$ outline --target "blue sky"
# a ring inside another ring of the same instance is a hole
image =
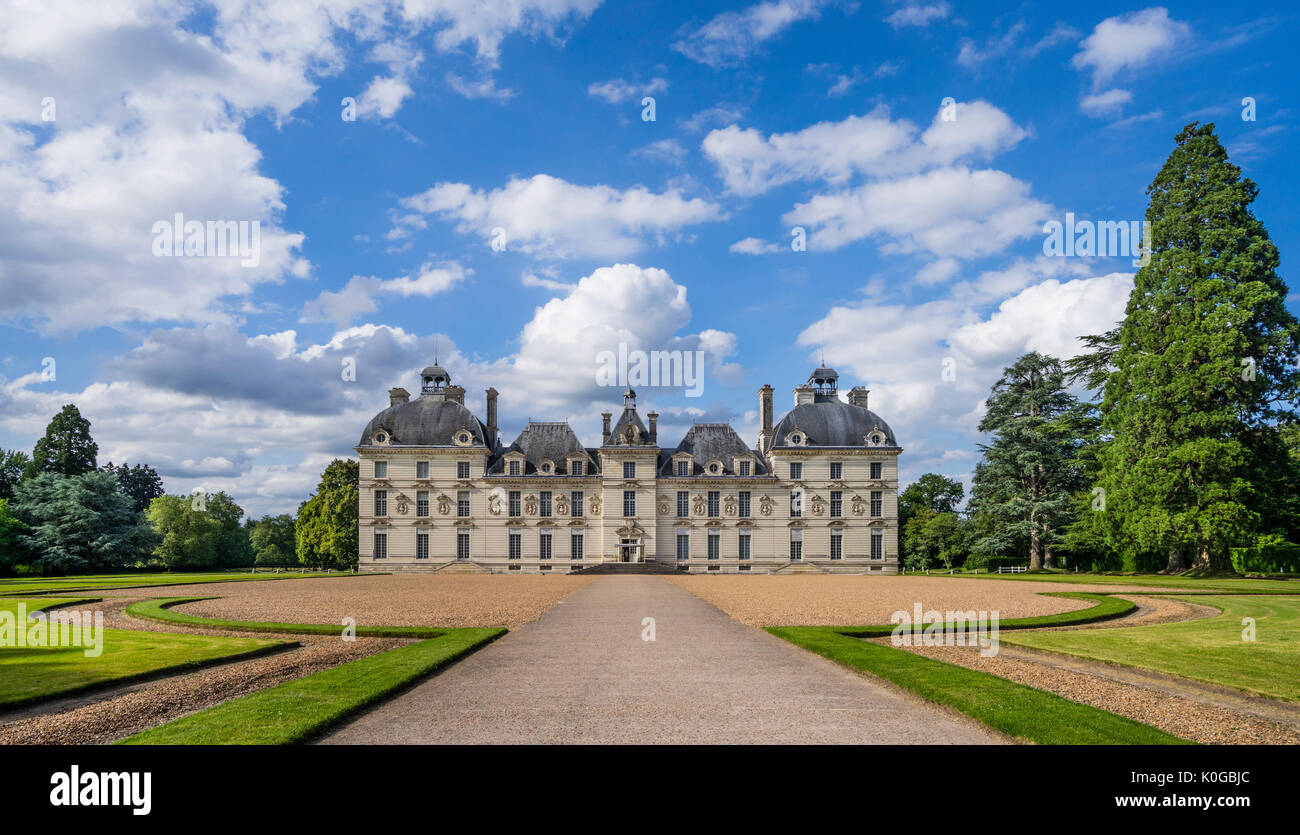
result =
[[[708,371],[700,398],[669,387],[641,391],[641,407],[661,411],[661,443],[675,443],[694,420],[728,420],[754,442],[758,386],[775,386],[779,414],[822,355],[848,386],[863,385],[904,446],[903,481],[932,470],[969,480],[983,400],[1002,367],[1029,349],[1070,356],[1080,335],[1108,328],[1122,313],[1134,270],[1130,257],[1044,257],[1045,220],[1140,221],[1147,187],[1186,122],[1214,121],[1233,161],[1261,186],[1255,209],[1281,248],[1286,278],[1295,246],[1297,171],[1285,162],[1294,122],[1296,13],[1286,4],[997,4],[912,0],[624,3],[595,0],[337,0],[328,4],[233,2],[0,5],[0,421],[0,447],[29,449],[61,404],[75,401],[92,423],[102,459],[155,465],[172,492],[226,489],[253,514],[293,510],[331,457],[350,454],[366,421],[437,352],[480,415],[483,388],[496,386],[508,439],[529,419],[568,419],[587,443],[599,442],[599,412],[620,404],[620,389],[595,385],[598,352],[618,349],[703,351]],[[255,267],[229,257],[157,257],[152,224],[181,212],[188,219],[258,222],[261,248]],[[806,251],[791,249],[795,226],[806,234]],[[356,101],[356,120],[342,118],[346,97]],[[505,230],[505,251],[492,248],[494,229]]]

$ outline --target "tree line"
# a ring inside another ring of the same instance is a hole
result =
[[[1083,337],[1087,351],[1067,361],[1031,351],[1009,366],[992,388],[979,429],[990,436],[973,475],[970,500],[962,513],[962,483],[934,474],[924,475],[900,495],[900,522],[906,563],[914,568],[942,565],[988,566],[1007,560],[1031,567],[1211,573],[1300,570],[1300,430],[1296,412],[1300,323],[1284,306],[1289,288],[1278,274],[1279,251],[1251,209],[1259,188],[1231,163],[1211,124],[1191,123],[1178,134],[1175,148],[1148,189],[1151,236],[1122,320],[1109,332]],[[1076,397],[1070,387],[1081,387],[1091,398]]]
[[[90,422],[70,403],[53,418],[29,455],[23,451],[0,449],[0,573],[67,574],[141,568],[179,570],[298,565],[345,568],[356,565],[358,464],[336,459],[326,468],[316,492],[299,506],[298,513],[245,518],[245,511],[226,492],[166,495],[160,475],[148,464],[97,464],[98,448],[90,433]]]

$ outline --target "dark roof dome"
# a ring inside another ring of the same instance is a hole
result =
[[[803,443],[797,444],[818,447],[838,447],[897,446],[897,440],[889,425],[872,411],[837,399],[827,399],[798,405],[783,417],[773,431],[773,448],[793,447],[790,436],[797,433]],[[872,436],[880,437],[880,443],[871,443]]]
[[[409,402],[394,405],[376,415],[367,425],[359,443],[360,446],[381,445],[409,446],[485,446],[485,427],[464,405],[451,400],[425,396]],[[468,434],[468,445],[459,439],[464,434]],[[383,441],[378,438],[379,433],[384,436]]]

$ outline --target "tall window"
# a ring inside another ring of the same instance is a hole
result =
[[[539,559],[544,560],[550,560],[552,557],[552,532],[548,530],[543,530],[539,532]]]
[[[517,517],[521,516],[520,499],[520,491],[508,491],[508,516],[513,517]]]
[[[583,534],[580,532],[571,532],[571,559],[578,560],[583,559],[584,555],[584,545]]]
[[[883,463],[879,462],[870,462],[870,478],[874,480],[878,480],[882,478]]]
[[[795,528],[790,530],[790,561],[802,561],[803,530]]]
[[[689,560],[690,554],[690,540],[689,533],[685,532],[678,532],[676,539],[676,558],[680,561],[684,561]]]
[[[794,462],[789,464],[790,480],[798,480],[802,478],[802,463],[798,462]]]
[[[686,461],[678,461],[676,464],[676,475],[679,477],[687,477],[689,474],[690,462]]]
[[[830,478],[833,480],[841,480],[843,477],[843,464],[840,462],[830,462]]]
[[[739,464],[739,475],[742,477],[747,477],[751,475],[751,461],[741,461]]]
[[[677,491],[676,498],[676,515],[680,518],[689,518],[689,491]]]
[[[470,557],[470,535],[468,531],[457,531],[457,560],[468,560]]]
[[[374,490],[374,516],[379,517],[387,516],[387,490]]]
[[[518,530],[510,530],[508,533],[508,559],[515,560],[521,559],[522,543],[522,532]]]
[[[429,555],[429,535],[427,530],[419,530],[416,534],[416,559],[428,559]]]
[[[881,517],[883,512],[882,507],[882,491],[871,491],[870,496],[870,515],[873,517]]]
[[[749,560],[751,557],[751,533],[747,530],[741,530],[739,533],[738,546],[738,558],[741,560]]]
[[[790,516],[793,518],[798,518],[802,516],[802,491],[795,490],[790,493]]]
[[[842,491],[831,491],[830,496],[830,517],[834,518],[842,516],[842,509],[843,505],[842,496]]]
[[[550,517],[552,514],[552,491],[541,491],[539,495],[539,515],[542,517]]]
[[[425,517],[429,516],[429,491],[417,491],[416,496],[416,513],[417,517]]]
[[[377,479],[382,479],[387,478],[387,461],[374,461],[374,477]]]
[[[571,516],[576,518],[584,516],[584,495],[583,491],[571,491]]]
[[[708,491],[707,498],[707,515],[712,518],[717,518],[720,514],[720,491]]]
[[[832,530],[830,536],[830,559],[834,560],[838,560],[842,559],[842,531],[838,530]]]
[[[377,529],[374,533],[374,541],[373,558],[377,560],[386,559],[388,554],[387,542],[388,543],[387,531],[382,529]]]
[[[623,478],[627,479],[636,478],[636,463],[632,461],[623,462],[622,468],[623,472]]]
[[[710,560],[718,560],[720,557],[720,534],[714,530],[708,533],[707,542],[707,558]]]
[[[416,464],[416,479],[429,479],[429,461],[418,461]]]
[[[520,476],[520,462],[516,460],[511,460],[509,464],[508,472],[510,476]]]
[[[470,517],[470,491],[458,491],[457,496],[457,517]]]
[[[466,461],[459,461],[457,464],[457,479],[468,479],[470,476],[470,462]]]
[[[623,516],[628,517],[636,516],[636,491],[632,490],[625,490],[623,493]]]
[[[738,495],[738,516],[741,518],[749,518],[751,514],[751,491],[740,491]]]
[[[870,555],[872,559],[883,559],[883,536],[881,531],[877,530],[873,530],[871,534],[870,543]]]
[[[570,466],[570,473],[574,476],[582,476],[584,473],[584,465],[582,461],[578,460],[574,460]]]

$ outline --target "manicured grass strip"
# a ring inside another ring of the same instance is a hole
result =
[[[0,580],[0,596],[16,596],[57,592],[73,592],[93,590],[161,587],[177,585],[274,580],[351,577],[356,575],[340,572],[331,573],[277,574],[257,574],[238,572],[206,572],[193,574],[175,573],[164,573],[129,575],[89,575],[55,578],[11,578]]]
[[[974,580],[997,580],[1019,582],[1055,582],[1065,584],[1122,585],[1167,588],[1173,593],[1222,593],[1239,594],[1256,593],[1279,594],[1300,594],[1300,580],[1275,580],[1228,577],[1192,577],[1146,574],[1121,574],[1059,573],[1043,572],[1012,574],[945,574],[936,572],[929,577]]]
[[[171,598],[158,598],[132,603],[125,610],[129,616],[171,624],[206,628],[243,631],[322,635],[340,635],[343,631],[343,625],[263,622],[229,620],[192,615],[176,611],[170,608],[181,604],[216,598],[212,597],[175,597]],[[360,625],[355,628],[355,635],[365,637],[437,638],[452,630],[440,627],[384,626],[368,626]]]
[[[124,739],[117,744],[175,745],[202,744],[291,744],[309,739],[348,716],[434,672],[507,631],[501,628],[467,628],[448,630],[445,635],[367,657],[266,689],[173,721]]]
[[[954,709],[1012,737],[1042,744],[1189,744],[1185,740],[1132,720],[992,675],[841,634],[836,627],[768,627],[768,631],[799,646],[857,670],[867,672],[913,692],[927,700]]]
[[[87,657],[85,647],[19,647],[10,645],[0,648],[0,708],[8,708],[90,690],[115,686],[172,673],[192,671],[201,667],[281,650],[295,643],[261,639],[169,634],[105,628],[102,632],[102,654]],[[97,599],[59,598],[21,598],[0,600],[0,611],[7,611],[16,620],[19,604],[26,606],[28,614],[38,609],[93,602]]]
[[[1222,612],[1218,616],[1188,621],[1106,629],[1034,633],[1001,637],[1008,643],[1122,665],[1155,670],[1194,680],[1235,688],[1245,692],[1297,702],[1300,696],[1300,597],[1289,595],[1162,596],[1213,606]],[[1247,640],[1245,618],[1254,619],[1254,640]]]
[[[1096,605],[1085,609],[1048,615],[1004,620],[999,619],[999,630],[1010,630],[1075,625],[1099,622],[1125,616],[1137,609],[1137,605],[1125,599],[1099,594],[1070,592],[1048,593],[1052,596],[1094,601]],[[832,628],[841,634],[857,638],[886,637],[891,635],[897,625],[883,625],[853,626],[838,626]]]

